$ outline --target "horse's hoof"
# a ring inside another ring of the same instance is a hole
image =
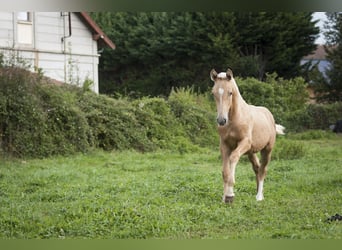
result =
[[[264,196],[262,195],[257,195],[256,198],[257,201],[261,201],[264,200]]]
[[[234,196],[225,196],[224,198],[224,202],[227,204],[232,204],[234,200]]]

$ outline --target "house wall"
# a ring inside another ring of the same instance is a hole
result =
[[[17,13],[5,12],[0,12],[0,49],[6,58],[19,58],[24,59],[25,64],[29,65],[30,70],[35,71],[39,68],[47,76],[57,80],[71,84],[82,86],[86,79],[93,81],[92,90],[98,93],[98,68],[99,56],[97,50],[97,42],[93,40],[91,32],[75,13],[71,13],[71,36],[67,37],[69,34],[69,21],[68,16],[62,16],[60,12],[33,12],[31,18],[31,22],[22,22],[17,19]],[[27,32],[32,32],[32,38],[27,36],[21,36]],[[63,14],[67,15],[69,13],[65,12]],[[27,43],[20,43],[22,41]]]

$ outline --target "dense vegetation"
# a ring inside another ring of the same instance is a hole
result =
[[[318,79],[315,79],[318,83],[315,91],[319,93],[318,98],[319,101],[327,102],[331,102],[342,101],[342,74],[341,76],[342,68],[342,46],[340,46],[342,43],[342,14],[338,12],[332,13],[326,13],[328,20],[325,25],[325,36],[327,43],[325,47],[327,54],[327,59],[330,63],[330,65],[326,72],[327,78],[318,77]]]
[[[183,153],[196,151],[200,148],[216,148],[218,143],[215,120],[216,114],[216,108],[209,91],[199,94],[191,88],[181,88],[172,90],[168,98],[152,97],[145,97],[137,99],[130,99],[126,97],[113,98],[103,95],[98,95],[86,89],[68,85],[57,86],[51,83],[46,78],[15,67],[3,67],[0,71],[0,153],[22,157],[43,157],[47,156],[73,154],[77,152],[86,152],[95,148],[100,148],[106,150],[121,150],[132,149],[143,152],[165,149]],[[324,106],[318,105],[306,105],[305,81],[301,78],[295,78],[291,80],[285,80],[269,74],[265,83],[252,78],[236,78],[241,92],[246,101],[255,105],[262,105],[268,107],[273,113],[277,122],[287,127],[287,132],[301,131],[307,129],[326,129],[338,119],[342,109],[342,105],[338,103]],[[208,77],[208,87],[210,82]]]
[[[316,46],[314,42],[319,30],[311,19],[311,13],[295,12],[169,12],[140,12],[136,13],[120,12],[96,12],[91,15],[105,32],[117,45],[116,50],[104,50],[100,59],[100,89],[102,93],[112,94],[118,92],[133,96],[151,95],[150,96],[168,95],[173,87],[180,87],[193,86],[197,90],[204,92],[208,89],[207,82],[208,72],[211,68],[215,68],[219,71],[226,70],[227,66],[233,68],[235,76],[254,77],[260,80],[265,78],[267,73],[275,72],[281,77],[288,79],[299,76],[303,73],[300,64],[300,59],[314,50]]]

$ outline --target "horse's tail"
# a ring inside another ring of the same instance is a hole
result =
[[[285,131],[284,133],[285,127],[279,124],[277,124],[275,125],[276,129],[276,134],[283,135],[285,135]]]

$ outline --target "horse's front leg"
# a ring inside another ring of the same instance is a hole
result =
[[[238,145],[236,149],[232,151],[228,150],[225,150],[226,154],[224,154],[225,147],[221,147],[221,151],[223,163],[223,168],[222,173],[224,185],[224,187],[223,202],[228,203],[232,203],[234,199],[234,192],[233,190],[235,182],[235,172],[236,166],[241,156],[242,155],[247,152],[250,148],[250,140],[246,139],[244,139],[238,143]]]
[[[235,181],[235,166],[233,169],[231,166],[229,158],[230,154],[230,152],[228,151],[224,153],[223,152],[222,157],[223,162],[222,175],[224,188],[223,193],[223,202],[228,203],[232,203],[234,198],[234,193],[233,189]]]

